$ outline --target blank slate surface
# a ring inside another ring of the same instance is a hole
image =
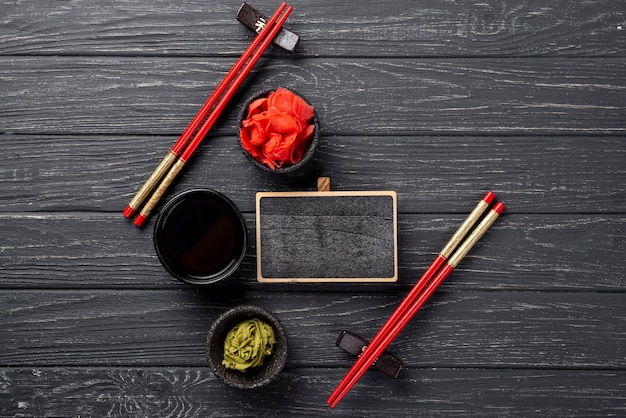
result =
[[[387,281],[392,282],[397,280],[397,214],[396,195],[394,191],[368,192],[330,192],[319,192],[256,193],[257,235],[257,279],[262,282],[307,281]]]

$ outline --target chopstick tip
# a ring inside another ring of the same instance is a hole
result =
[[[147,219],[145,215],[139,214],[137,218],[135,219],[134,224],[138,227],[142,227],[146,220]]]
[[[493,201],[495,199],[495,195],[492,191],[488,191],[485,195],[482,200],[488,205],[490,205]]]
[[[129,219],[134,215],[135,211],[129,204],[124,210],[122,213],[125,218]]]
[[[504,211],[506,207],[505,206],[502,202],[497,202],[494,206],[492,210],[498,214],[499,215]]]

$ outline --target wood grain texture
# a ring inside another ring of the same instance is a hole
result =
[[[599,0],[582,2],[527,0],[513,2],[460,0],[453,2],[438,0],[382,2],[360,1],[358,8],[350,1],[321,0],[313,3],[301,0],[290,2],[295,8],[286,26],[300,35],[302,40],[297,54],[308,56],[402,56],[498,56],[509,57],[532,56],[624,56],[626,40],[624,15],[626,8],[621,1]],[[120,3],[113,1],[84,0],[74,3],[42,3],[34,0],[3,3],[3,24],[0,30],[0,54],[100,55],[220,56],[241,54],[252,34],[233,18],[242,1],[208,1],[192,0],[181,3],[165,1]],[[276,5],[252,2],[254,6],[270,15]]]
[[[625,291],[626,279],[623,274],[626,262],[622,256],[626,239],[624,232],[626,218],[622,215],[549,215],[543,216],[512,215],[505,213],[454,272],[451,279],[441,287],[452,290],[528,290]],[[58,214],[0,214],[2,282],[4,288],[44,289],[53,288],[123,288],[130,289],[159,287],[167,289],[185,287],[166,272],[159,262],[153,247],[151,223],[146,231],[138,229],[119,214],[93,214],[62,213]],[[324,286],[324,290],[349,293],[357,289],[364,292],[395,292],[398,288],[404,290],[414,283],[462,221],[465,216],[443,214],[421,215],[400,214],[398,222],[399,280],[395,285]],[[256,269],[255,249],[250,245],[241,267],[223,287],[245,290],[290,291],[298,288],[255,283]],[[249,242],[254,242],[254,215],[247,214]],[[301,286],[315,293],[320,288]]]
[[[468,213],[483,191],[491,189],[508,205],[507,213],[561,214],[578,213],[626,213],[626,137],[598,136],[345,136],[323,135],[313,161],[302,173],[286,176],[277,176],[263,172],[252,166],[243,155],[234,132],[229,135],[212,137],[205,141],[170,191],[166,199],[183,190],[198,187],[211,188],[227,194],[244,212],[254,212],[254,194],[259,191],[315,191],[315,179],[323,174],[331,177],[334,190],[395,190],[398,194],[398,211],[405,213]],[[178,137],[78,135],[73,136],[4,135],[0,141],[0,154],[5,157],[0,168],[1,179],[0,212],[83,211],[121,212]]]
[[[454,134],[623,134],[626,108],[623,98],[626,91],[626,71],[621,58],[606,58],[599,67],[594,59],[518,59],[513,61],[498,59],[393,59],[355,58],[348,61],[341,59],[302,58],[293,56],[261,60],[219,125],[218,132],[234,132],[238,107],[254,92],[283,86],[296,90],[315,105],[323,134],[377,135]],[[106,57],[10,57],[0,62],[0,77],[7,85],[0,111],[3,132],[14,133],[93,134],[97,133],[179,135],[233,64],[235,59]]]
[[[519,417],[538,415],[549,417],[575,416],[594,417],[619,416],[624,414],[624,396],[626,377],[623,371],[482,369],[417,368],[403,371],[404,376],[394,381],[376,371],[368,373],[333,412],[323,402],[342,375],[336,369],[287,369],[272,385],[253,391],[234,391],[217,380],[206,367],[128,368],[24,367],[20,368],[1,368],[0,373],[0,414],[8,416],[30,415],[45,411],[53,411],[62,416],[164,416],[172,417],[273,416],[344,416],[377,417],[388,415],[407,417],[426,415],[440,417],[462,416]],[[419,399],[407,408],[407,398]]]
[[[368,338],[381,326],[403,297],[403,293],[343,294],[300,291],[280,292],[234,289],[197,291],[187,289],[154,291],[121,289],[104,291],[88,290],[0,291],[0,361],[7,366],[45,365],[102,366],[116,365],[143,366],[205,366],[205,338],[213,321],[228,308],[244,303],[259,305],[275,313],[287,332],[290,350],[287,367],[349,367],[355,359],[335,346],[335,341],[344,328]],[[408,367],[497,367],[570,369],[575,368],[596,368],[622,370],[626,367],[626,319],[623,314],[623,294],[580,292],[464,292],[441,292],[434,296],[389,348]]]
[[[221,284],[200,289],[176,281],[161,266],[152,247],[152,222],[142,231],[123,218],[121,212],[250,41],[253,34],[234,19],[239,0],[144,1],[80,0],[58,2],[0,1],[0,364],[0,416],[166,416],[170,417],[243,416],[626,416],[625,231],[626,217],[626,2],[613,0],[419,1],[296,0],[287,26],[303,38],[295,55],[271,46],[166,198],[191,187],[209,187],[228,195],[245,213],[251,238],[254,234],[254,194],[259,191],[315,190],[316,177],[330,176],[333,190],[395,190],[398,194],[399,282],[391,284],[257,284],[253,246],[235,276]],[[354,360],[334,345],[343,328],[371,338],[485,190],[493,190],[508,209],[390,348],[407,366],[394,381],[375,371],[367,373],[334,412],[324,402]],[[279,86],[292,87],[315,105],[321,125],[321,144],[311,165],[297,175],[274,176],[259,172],[242,155],[236,139],[240,103],[256,92]],[[289,364],[274,383],[257,391],[236,391],[216,381],[203,355],[209,325],[223,311],[241,303],[257,303],[275,312],[290,338]],[[275,4],[252,4],[270,14]]]

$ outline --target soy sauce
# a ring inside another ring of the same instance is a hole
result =
[[[162,211],[155,227],[155,246],[162,263],[171,274],[182,280],[196,284],[211,283],[222,279],[234,272],[245,255],[246,245],[246,229],[242,216],[233,203],[224,196],[214,191],[199,189],[195,189],[181,194],[170,201]]]

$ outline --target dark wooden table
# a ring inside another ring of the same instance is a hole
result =
[[[254,237],[254,196],[257,191],[312,190],[317,176],[330,176],[334,190],[394,190],[398,192],[400,280],[393,284],[257,284],[253,244],[236,275],[224,284],[198,288],[176,281],[160,265],[152,246],[153,219],[141,230],[120,215],[124,207],[250,41],[252,34],[234,19],[240,1],[95,1],[46,2],[4,0],[0,6],[0,367],[0,416],[530,416],[626,416],[626,3],[618,0],[568,1],[296,1],[287,26],[303,38],[295,55],[271,46],[167,197],[192,187],[208,187],[226,194],[243,210]],[[390,348],[406,365],[395,381],[374,370],[367,373],[334,411],[324,402],[354,360],[334,345],[343,328],[371,338],[485,190],[493,190],[508,209]],[[235,134],[240,103],[258,90],[279,86],[295,89],[315,104],[322,125],[321,146],[305,172],[283,177],[260,172],[242,156]],[[288,365],[273,383],[257,391],[240,391],[224,385],[211,373],[205,358],[205,338],[211,323],[226,309],[244,303],[258,304],[274,312],[286,328],[290,345]],[[251,3],[269,15],[279,3]]]

